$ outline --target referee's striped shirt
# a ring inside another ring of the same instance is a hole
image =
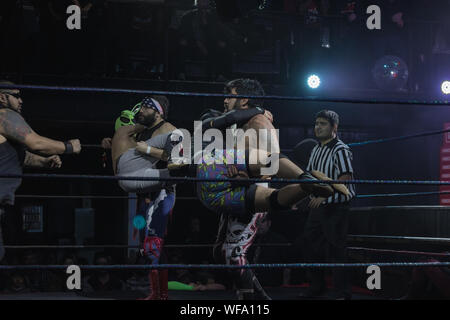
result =
[[[320,143],[315,146],[311,152],[307,169],[307,171],[316,170],[323,173],[334,180],[338,180],[343,174],[350,174],[353,176],[353,171],[352,162],[353,158],[350,149],[347,145],[337,138],[322,146]],[[344,203],[350,201],[355,195],[355,189],[354,185],[346,184],[351,194],[350,196],[345,196],[341,194],[337,193],[326,199],[325,203]]]

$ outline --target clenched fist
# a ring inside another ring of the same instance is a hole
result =
[[[101,143],[102,148],[105,149],[111,149],[112,147],[112,138],[106,137],[108,138],[103,138],[102,142]]]
[[[73,148],[73,153],[79,154],[81,150],[81,144],[79,139],[71,139],[70,141],[69,139],[69,144],[70,142]]]
[[[136,150],[139,152],[144,154],[148,154],[147,153],[148,144],[147,143],[143,141],[139,141],[138,143],[137,141]]]
[[[62,164],[62,162],[59,156],[55,155],[45,158],[44,163],[45,167],[50,168],[61,168]]]

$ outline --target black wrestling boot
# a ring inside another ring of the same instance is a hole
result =
[[[173,163],[168,163],[167,168],[169,171],[171,177],[191,177],[195,178],[197,175],[197,165],[195,164],[174,163]]]
[[[332,195],[333,195],[334,191],[334,190],[329,184],[321,183],[307,183],[303,184],[300,182],[302,189],[306,192],[312,194],[316,197],[320,197],[327,198]],[[312,175],[308,172],[305,172],[299,176],[298,179],[303,180],[318,180]]]

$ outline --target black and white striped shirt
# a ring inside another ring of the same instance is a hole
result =
[[[338,180],[342,175],[347,174],[353,175],[353,171],[352,162],[353,158],[350,149],[347,145],[337,138],[322,146],[320,143],[315,146],[311,152],[307,169],[307,171],[316,170],[323,173],[334,180]],[[350,201],[355,195],[355,189],[354,185],[346,185],[352,196],[346,196],[336,193],[332,196],[326,199],[326,203],[344,203]]]

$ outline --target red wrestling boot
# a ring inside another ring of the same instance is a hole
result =
[[[162,248],[163,243],[163,239],[156,236],[147,236],[144,240],[143,246],[144,254],[152,265],[155,265],[159,263],[160,256]],[[160,286],[159,271],[155,269],[150,271],[149,275],[151,294],[147,297],[142,300],[160,300],[161,296],[160,295]]]
[[[148,297],[137,299],[140,300],[160,300],[161,298],[160,293],[159,278],[159,274],[158,270],[151,270],[149,273],[149,282],[150,280],[149,286],[151,291]]]
[[[163,300],[168,300],[168,270],[166,269],[159,271],[159,279],[160,295],[160,299]]]

